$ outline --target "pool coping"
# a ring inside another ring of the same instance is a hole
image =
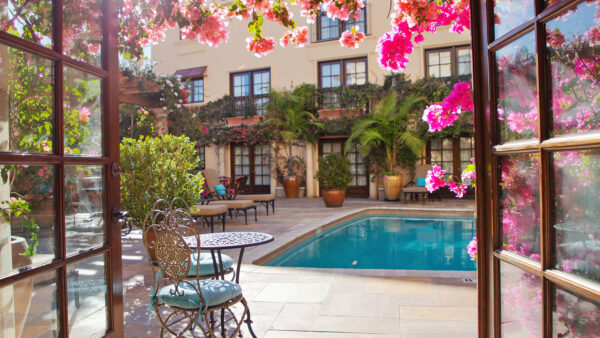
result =
[[[314,223],[312,227],[293,230],[281,236],[257,252],[252,253],[246,258],[251,259],[252,264],[263,266],[267,262],[294,246],[311,237],[321,232],[337,225],[349,219],[359,216],[376,214],[411,215],[456,216],[475,217],[475,210],[466,208],[440,208],[436,209],[413,207],[406,208],[388,207],[366,207],[346,211],[324,218],[318,222]],[[306,268],[294,268],[309,271],[315,271],[350,274],[351,275],[371,276],[394,277],[429,277],[452,278],[475,278],[476,271],[427,270],[404,270],[378,269]]]

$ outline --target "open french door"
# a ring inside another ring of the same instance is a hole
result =
[[[5,1],[0,4],[0,67],[0,204],[1,211],[0,224],[0,337],[54,337],[123,336],[123,303],[122,294],[120,226],[111,220],[111,210],[119,208],[119,159],[117,11],[117,0],[42,0],[38,1]]]

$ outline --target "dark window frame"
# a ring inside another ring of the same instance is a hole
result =
[[[431,155],[432,151],[441,151],[442,155],[442,163],[443,161],[443,151],[444,149],[442,144],[443,140],[448,139],[452,139],[452,172],[446,172],[446,175],[451,175],[455,177],[460,177],[462,172],[461,165],[460,152],[462,149],[460,146],[460,139],[464,137],[465,138],[472,138],[470,150],[474,158],[475,149],[475,145],[474,141],[473,136],[462,135],[464,136],[455,137],[439,138],[440,142],[440,148],[433,149],[430,140],[427,144],[426,149],[426,162],[429,164],[437,164],[434,162],[432,162]]]
[[[351,18],[347,21],[344,21],[336,19],[338,26],[338,36],[333,38],[323,39],[322,36],[321,17],[327,17],[326,12],[321,11],[319,15],[317,16],[315,21],[316,23],[316,42],[334,41],[339,39],[344,31],[351,28],[354,25],[355,19]],[[363,11],[364,23],[364,29],[363,33],[366,35],[369,35],[369,30],[368,19],[367,21],[368,16],[367,5],[366,5],[360,10]]]
[[[271,67],[267,68],[263,68],[245,71],[238,72],[234,72],[230,73],[229,77],[230,87],[230,94],[234,101],[234,102],[247,100],[253,107],[254,103],[257,98],[267,98],[269,97],[272,81]],[[269,93],[266,94],[254,95],[254,73],[261,73],[266,71],[269,75]],[[234,96],[234,78],[237,76],[242,76],[244,75],[248,75],[250,88],[249,89],[249,95],[245,96]],[[260,109],[256,109],[257,113]]]
[[[189,81],[189,86],[186,86],[186,90],[188,90],[189,91],[188,96],[188,103],[203,103],[205,100],[205,81],[204,76],[200,76],[202,77],[197,77],[187,78],[186,81]],[[194,81],[198,81],[201,80],[202,82],[202,97],[200,101],[194,101],[194,87],[193,83]]]
[[[329,60],[323,61],[318,62],[318,77],[317,81],[321,96],[320,101],[320,105],[321,107],[325,106],[329,107],[327,103],[325,97],[327,92],[332,93],[334,96],[340,93],[336,91],[340,91],[349,86],[365,86],[369,84],[368,69],[368,56],[362,57],[356,57],[344,59]],[[346,82],[347,78],[346,69],[346,63],[351,62],[356,62],[359,61],[363,61],[365,64],[365,85],[347,85]],[[323,88],[322,83],[322,66],[329,64],[339,64],[341,69],[340,70],[340,86],[334,87]],[[335,104],[329,108],[342,108],[341,103],[339,107]]]
[[[467,78],[471,78],[473,71],[473,55],[471,52],[470,67],[470,73],[461,75],[458,74],[458,64],[459,66],[458,57],[458,50],[467,50],[471,51],[470,45],[457,45],[455,46],[442,47],[427,49],[425,49],[424,54],[425,73],[425,77],[440,79],[446,79],[454,77]],[[450,56],[451,76],[446,76],[434,77],[429,75],[429,54],[434,53],[444,52],[445,51],[450,51]]]

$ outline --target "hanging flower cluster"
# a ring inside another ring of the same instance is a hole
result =
[[[473,111],[474,109],[473,100],[471,94],[471,85],[467,82],[457,82],[454,86],[450,94],[439,104],[432,104],[425,109],[422,120],[429,124],[429,132],[442,131],[445,127],[450,126],[458,119],[460,114],[464,111]]]
[[[409,60],[407,56],[412,53],[415,44],[421,43],[424,39],[423,32],[429,32],[434,33],[438,26],[450,25],[450,32],[460,33],[470,28],[470,13],[468,0],[447,1],[419,0],[395,0],[394,5],[396,11],[392,16],[392,30],[386,33],[379,39],[377,47],[378,60],[382,68],[395,72],[405,70]]]

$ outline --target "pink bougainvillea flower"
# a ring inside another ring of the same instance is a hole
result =
[[[84,106],[80,110],[79,116],[79,120],[84,123],[88,122],[90,117],[91,113],[88,108]]]
[[[467,245],[467,249],[468,253],[471,258],[471,260],[475,260],[477,256],[477,239],[478,238],[474,237],[473,238],[469,244]]]
[[[203,129],[206,134],[210,133],[209,132],[209,130],[207,126],[203,125]]]
[[[247,47],[248,51],[253,52],[258,57],[264,56],[274,50],[275,42],[273,38],[267,37],[269,38],[264,38],[257,40],[250,38],[246,40],[248,44]]]
[[[445,110],[443,106],[439,104],[434,104],[427,107],[424,111],[422,119],[429,124],[429,132],[440,131],[451,124],[457,120],[461,111],[458,108],[458,111],[453,111]]]
[[[426,188],[430,193],[435,191],[447,185],[443,177],[443,175],[447,172],[437,165],[433,165],[432,170],[428,171],[426,179]]]
[[[462,198],[467,189],[468,186],[463,184],[457,183],[453,181],[449,181],[446,185],[450,191],[456,194],[457,198]]]
[[[384,34],[379,40],[376,48],[378,55],[378,61],[381,67],[387,70],[398,72],[396,71],[406,70],[406,64],[410,61],[406,56],[412,53],[413,49],[413,45],[411,40],[412,35],[407,22],[401,21],[392,31],[384,33]]]
[[[298,27],[292,31],[288,31],[280,40],[280,45],[284,47],[289,44],[293,44],[297,47],[302,47],[308,43],[308,35],[309,31],[307,27],[303,26],[304,27]]]
[[[359,31],[358,32],[358,27],[354,26],[351,30],[347,30],[343,32],[341,37],[339,40],[341,46],[346,46],[350,48],[357,48],[359,47],[359,43],[363,41],[365,37],[365,34]]]

